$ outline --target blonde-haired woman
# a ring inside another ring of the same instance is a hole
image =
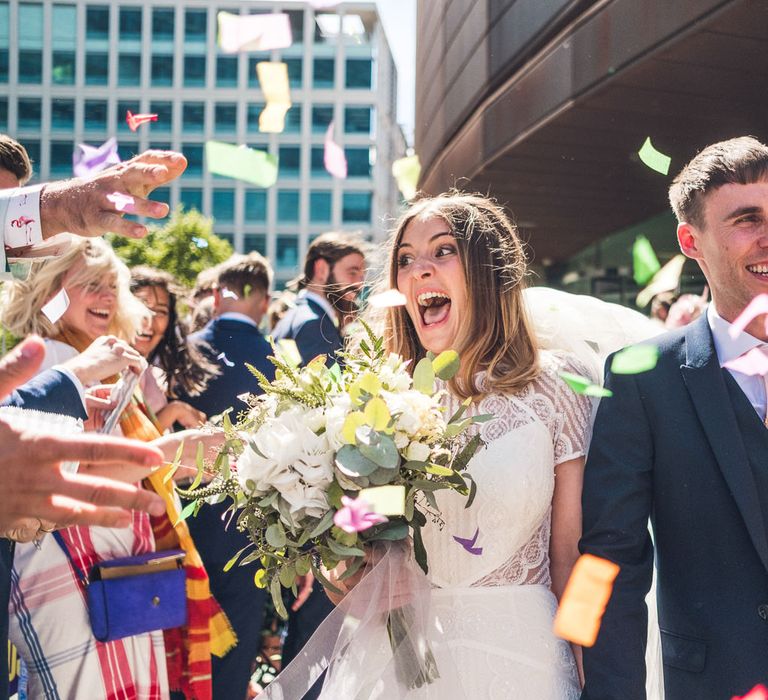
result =
[[[65,553],[53,537],[45,537],[41,543],[20,545],[16,550],[12,581],[10,636],[29,668],[29,697],[156,699],[161,700],[169,696],[162,631],[151,632],[105,643],[96,641],[91,631],[83,589]],[[1,320],[16,336],[37,333],[46,338],[46,368],[77,355],[100,336],[112,335],[129,342],[141,327],[147,309],[129,293],[129,271],[105,242],[99,239],[77,239],[62,257],[39,264],[26,282],[14,281],[6,291]],[[82,571],[89,571],[96,562],[153,551],[154,537],[148,516],[136,512],[128,528],[71,527],[59,531],[72,558]],[[70,302],[62,317],[51,322],[41,311],[44,305],[63,290]]]
[[[432,607],[455,660],[458,679],[452,673],[430,685],[401,696],[486,699],[531,698],[538,700],[578,699],[581,687],[573,650],[551,632],[556,605],[578,554],[581,519],[580,499],[585,450],[590,424],[591,401],[573,393],[558,375],[563,371],[584,374],[588,372],[574,356],[540,349],[526,310],[523,292],[526,265],[523,247],[515,229],[500,206],[485,197],[453,193],[417,201],[402,216],[391,241],[388,284],[406,296],[406,305],[387,309],[384,325],[388,349],[416,362],[428,353],[454,349],[460,353],[461,369],[448,385],[448,416],[467,398],[471,398],[470,414],[490,414],[493,418],[478,427],[486,446],[470,461],[468,469],[478,486],[475,502],[467,509],[465,498],[451,492],[436,493],[442,524],[428,521],[423,533],[432,588]],[[338,581],[338,570],[333,577],[340,588],[349,587],[354,578]]]

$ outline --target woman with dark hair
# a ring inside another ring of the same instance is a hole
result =
[[[132,267],[130,285],[132,293],[143,302],[152,314],[152,321],[135,337],[134,346],[148,361],[153,371],[146,372],[142,380],[142,389],[148,406],[154,413],[161,428],[167,429],[177,422],[185,428],[197,426],[206,420],[205,415],[185,402],[175,399],[179,390],[186,395],[196,396],[205,388],[210,377],[217,374],[217,369],[193,347],[184,342],[187,332],[183,326],[177,310],[177,301],[183,290],[175,281],[172,274],[145,266]]]

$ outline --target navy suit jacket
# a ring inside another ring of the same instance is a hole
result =
[[[599,406],[585,472],[581,550],[614,561],[621,566],[595,647],[584,649],[586,684],[583,700],[644,700],[646,625],[645,595],[651,584],[654,550],[646,524],[650,515],[653,527],[657,568],[657,592],[667,700],[717,700],[747,693],[753,686],[768,679],[768,540],[764,513],[758,495],[754,469],[768,467],[768,458],[759,450],[747,451],[731,398],[736,382],[719,364],[705,313],[689,326],[656,339],[660,352],[656,368],[637,375],[607,375],[606,384],[614,393]],[[764,439],[758,419],[755,423],[757,441]]]
[[[329,364],[333,363],[335,359],[335,353],[343,348],[343,340],[340,333],[333,320],[321,306],[311,299],[304,297],[299,297],[296,301],[295,307],[290,309],[280,321],[273,331],[272,335],[275,340],[286,339],[292,339],[296,342],[303,364],[308,364],[315,356],[323,354],[327,355]]]

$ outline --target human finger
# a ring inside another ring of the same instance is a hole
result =
[[[302,577],[301,585],[295,600],[290,609],[294,612],[298,611],[303,605],[312,593],[314,581],[314,577],[310,572],[308,574]]]
[[[102,477],[83,474],[72,474],[64,473],[55,495],[83,502],[95,507],[102,506],[114,509],[134,510],[145,511],[153,515],[160,515],[165,512],[165,505],[161,497],[154,493],[134,485]],[[56,521],[60,523],[64,522],[57,518]]]
[[[100,463],[126,463],[148,467],[159,466],[163,460],[163,453],[151,445],[135,440],[110,436],[82,434],[84,435],[57,436],[25,435],[23,441],[30,461],[39,463],[69,461]]]
[[[147,232],[147,228],[143,225],[136,222],[125,219],[118,214],[104,209],[99,218],[98,226],[92,227],[94,230],[107,231],[129,238],[142,238],[146,236]]]
[[[0,362],[0,398],[7,396],[14,390],[28,381],[36,375],[45,356],[45,346],[41,338],[32,335],[21,343],[4,357]]]
[[[148,165],[159,165],[165,167],[171,180],[183,173],[187,166],[187,159],[183,154],[173,151],[166,151],[153,149],[145,151],[128,161],[127,165],[131,167],[137,164]]]

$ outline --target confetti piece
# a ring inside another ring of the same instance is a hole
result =
[[[723,367],[730,369],[749,376],[763,376],[768,375],[768,356],[760,347],[756,347],[738,357],[723,364]]]
[[[651,169],[664,175],[668,174],[671,162],[671,158],[656,150],[652,144],[650,137],[647,137],[642,147],[637,153],[643,163]]]
[[[470,554],[478,556],[483,554],[483,547],[475,547],[479,534],[479,528],[477,528],[472,538],[462,538],[457,536],[453,536],[453,539],[465,549]]]
[[[257,74],[262,91],[266,100],[266,104],[259,117],[259,131],[266,133],[280,133],[284,131],[285,125],[285,115],[292,105],[290,93],[287,64],[283,62],[260,61],[256,66]]]
[[[266,152],[245,147],[216,141],[207,141],[205,146],[207,167],[210,172],[229,177],[242,180],[266,188],[272,186],[277,179],[278,167],[278,159]]]
[[[421,166],[418,155],[413,155],[395,160],[392,164],[392,174],[396,181],[399,189],[405,200],[409,200],[413,198],[417,191],[417,186],[418,180],[421,170]]]
[[[234,300],[238,300],[239,298],[237,294],[229,289],[225,287],[223,287],[221,292],[221,296],[224,298],[230,298]]]
[[[660,264],[651,244],[645,236],[641,235],[636,238],[632,251],[633,261],[633,274],[635,282],[641,286],[647,284],[661,268]]]
[[[209,247],[209,242],[205,238],[193,236],[191,239],[194,245],[199,248],[203,249]]]
[[[729,327],[728,332],[731,338],[736,339],[741,332],[743,332],[753,319],[759,316],[768,314],[768,294],[760,294],[750,302]],[[765,328],[768,330],[768,321]]]
[[[375,308],[383,308],[399,306],[404,306],[407,302],[406,296],[396,289],[390,289],[383,292],[375,294],[368,298],[368,304]]]
[[[333,39],[337,38],[340,34],[351,38],[359,42],[361,38],[365,35],[365,27],[359,15],[353,14],[346,14],[342,16],[338,14],[320,14],[315,17],[317,25],[323,38]]]
[[[126,121],[131,131],[135,132],[140,125],[147,122],[158,120],[158,114],[133,114],[128,110],[126,116]]]
[[[405,512],[405,487],[402,485],[387,485],[385,486],[375,487],[363,489],[359,492],[359,497],[365,501],[373,512],[383,515],[392,516],[403,516]]]
[[[578,375],[566,372],[560,372],[559,375],[575,393],[595,397],[610,397],[613,395],[611,391],[605,388],[595,384],[589,379]]]
[[[124,212],[129,214],[135,212],[135,201],[132,196],[117,192],[106,195],[107,200],[113,203],[117,211]]]
[[[557,636],[582,646],[591,647],[595,643],[605,609],[612,592],[613,583],[619,571],[619,566],[612,562],[589,554],[584,554],[577,560],[563,594],[554,622],[554,631]]]
[[[347,177],[347,160],[343,149],[333,141],[333,134],[334,124],[331,120],[326,133],[324,147],[324,164],[327,171],[334,176],[343,179]]]
[[[234,367],[235,363],[230,361],[226,356],[227,355],[223,352],[218,355],[216,359],[222,361],[226,366],[230,367]]]
[[[757,684],[748,694],[744,696],[733,696],[731,700],[768,700],[768,688],[761,684]]]
[[[68,308],[70,301],[66,291],[63,287],[58,293],[41,308],[41,312],[45,315],[52,324],[54,324],[61,318]]]
[[[679,282],[686,259],[684,255],[678,254],[665,264],[653,277],[647,287],[637,294],[636,305],[640,308],[645,307],[657,295],[664,292],[676,290],[679,284]]]
[[[648,371],[652,369],[656,366],[658,359],[658,347],[651,345],[642,345],[642,344],[625,348],[614,355],[611,365],[611,372],[615,374],[636,374]]]
[[[276,341],[275,350],[278,355],[292,366],[297,367],[302,364],[302,358],[295,340],[286,338]]]
[[[218,43],[224,53],[234,53],[242,51],[264,51],[290,47],[292,43],[292,37],[289,14],[283,13],[240,15],[222,11],[217,13],[218,25]]]
[[[114,164],[122,162],[117,151],[118,146],[116,138],[112,137],[98,147],[91,146],[87,144],[78,144],[73,154],[73,174],[78,177],[87,177],[97,173]]]

